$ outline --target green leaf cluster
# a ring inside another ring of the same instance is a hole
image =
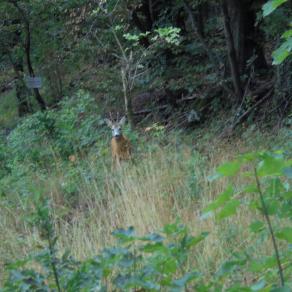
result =
[[[275,254],[264,257],[258,256],[252,259],[247,250],[235,255],[234,254],[232,259],[223,264],[219,271],[219,275],[225,277],[233,271],[240,269],[245,269],[254,273],[264,273],[262,280],[252,288],[243,291],[275,291],[268,289],[269,285],[274,285],[279,272],[280,278],[281,288],[276,288],[280,291],[288,289],[284,284],[285,275],[288,279],[292,272],[291,266],[287,268],[287,271],[283,272],[283,266],[292,261],[290,249],[286,246],[291,244],[292,236],[292,230],[289,224],[292,219],[291,170],[292,160],[288,159],[283,151],[279,151],[271,152],[264,151],[258,152],[248,153],[241,155],[234,160],[226,163],[217,168],[217,172],[211,180],[238,175],[250,182],[240,187],[235,192],[235,187],[231,185],[205,208],[202,218],[208,218],[214,213],[217,220],[229,218],[236,214],[239,207],[248,208],[255,214],[255,220],[248,226],[252,236],[258,236],[260,241],[264,241],[268,238],[272,240]],[[266,222],[264,222],[256,214],[262,215]],[[281,245],[281,251],[278,250]],[[274,224],[277,222],[282,224]]]
[[[276,49],[273,53],[273,64],[275,65],[279,65],[285,61],[292,53],[292,30],[290,29],[285,32],[281,37],[284,41],[280,46],[280,47]],[[285,3],[289,1],[285,0],[269,0],[263,7],[263,16],[265,17],[269,15],[273,12],[279,7]],[[291,27],[292,23],[290,23]]]

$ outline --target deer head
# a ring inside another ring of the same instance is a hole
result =
[[[122,127],[124,124],[126,120],[125,116],[124,118],[123,116],[119,122],[112,122],[111,120],[107,119],[105,119],[106,124],[111,128],[112,132],[112,136],[114,137],[118,137],[122,136]]]

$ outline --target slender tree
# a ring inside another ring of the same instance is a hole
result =
[[[226,41],[228,52],[228,57],[231,71],[231,75],[235,92],[235,94],[237,102],[240,102],[242,98],[243,94],[243,92],[240,79],[240,73],[239,64],[237,59],[236,52],[234,44],[234,40],[231,29],[230,22],[230,18],[228,13],[228,9],[227,5],[226,0],[222,0],[222,7],[224,22],[224,26]]]
[[[31,77],[35,77],[35,75],[31,60],[31,31],[29,18],[28,18],[24,9],[22,8],[17,0],[9,0],[9,1],[16,9],[18,11],[21,18],[23,22],[25,34],[24,50],[25,52],[26,60],[27,64],[28,72]],[[44,99],[42,97],[37,87],[33,89],[35,96],[36,100],[42,111],[46,109],[46,103]]]

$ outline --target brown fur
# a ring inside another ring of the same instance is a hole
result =
[[[111,141],[112,158],[114,163],[119,164],[121,160],[126,160],[130,159],[131,155],[131,148],[130,141],[123,135],[118,137],[113,137]]]

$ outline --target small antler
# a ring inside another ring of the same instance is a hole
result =
[[[106,118],[104,120],[108,127],[112,128],[113,125],[112,114],[113,113],[109,112],[109,118],[110,119]]]
[[[119,122],[119,125],[122,125],[120,126],[124,125],[125,121],[126,121],[126,117],[124,115]]]
[[[110,119],[112,121],[113,121],[112,114],[111,110],[109,113]]]

